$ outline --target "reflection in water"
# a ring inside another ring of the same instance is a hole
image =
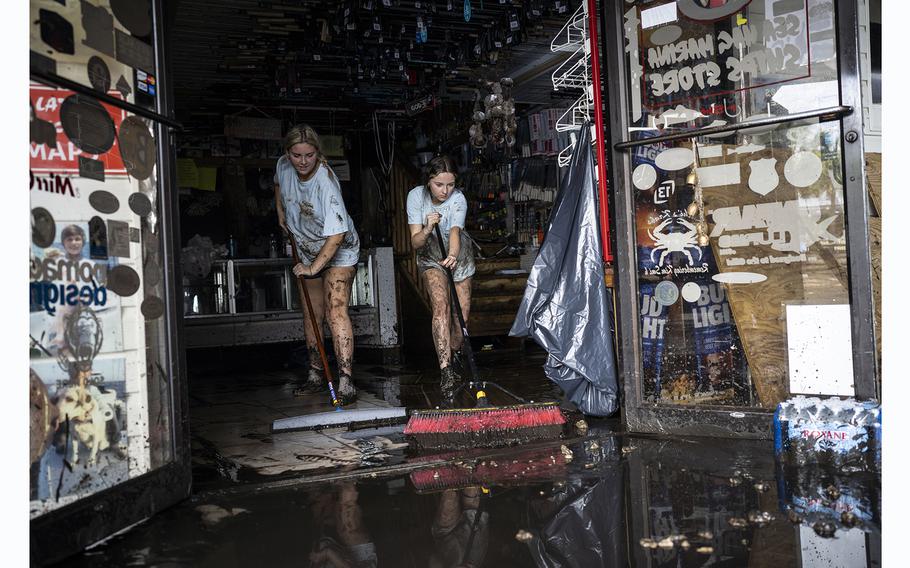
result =
[[[847,475],[819,468],[784,469],[775,463],[769,441],[703,439],[669,440],[605,436],[560,446],[503,449],[475,458],[452,456],[443,465],[436,461],[406,474],[370,477],[329,484],[210,493],[155,516],[139,529],[117,537],[66,564],[101,566],[144,565],[195,566],[321,566],[440,566],[571,568],[637,566],[647,567],[756,566],[880,566],[881,514],[880,477]],[[214,522],[200,523],[200,509],[216,506],[231,513]]]

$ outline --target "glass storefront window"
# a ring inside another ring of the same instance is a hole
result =
[[[33,82],[30,86],[30,212],[32,235],[30,250],[30,411],[31,455],[30,512],[32,519],[171,463],[175,459],[170,342],[174,332],[167,310],[158,170],[157,125],[89,95]],[[155,70],[151,39],[150,3],[141,2],[124,9],[125,4],[31,1],[32,68],[68,78],[117,99],[153,108],[155,104]]]
[[[811,392],[811,385],[827,382],[830,394],[852,394],[852,361],[848,342],[842,360],[825,362],[835,370],[805,367],[812,346],[805,344],[804,310],[811,309],[833,322],[827,332],[850,338],[845,216],[839,124],[815,119],[753,127],[731,132],[632,147],[630,184],[634,191],[644,401],[659,403],[771,408],[794,392]],[[838,92],[833,2],[826,0],[712,1],[707,8],[695,0],[635,3],[625,11],[630,126],[627,139],[633,140],[838,106]]]

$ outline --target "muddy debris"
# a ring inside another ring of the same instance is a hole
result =
[[[734,475],[733,477],[729,478],[729,482],[731,486],[736,487],[742,484],[742,478]]]
[[[803,522],[803,518],[794,510],[790,509],[787,514],[787,517],[790,522],[794,524],[799,524]]]
[[[769,512],[765,511],[756,511],[752,510],[746,515],[749,523],[760,528],[765,526],[775,520],[775,516]]]
[[[588,423],[583,419],[579,419],[574,425],[576,432],[580,435],[585,435],[588,430]]]
[[[520,542],[526,543],[533,539],[533,534],[527,530],[521,529],[515,534],[515,539]]]
[[[825,495],[832,501],[837,501],[841,495],[840,489],[833,485],[829,485],[825,490]]]
[[[814,523],[812,527],[817,535],[823,538],[833,538],[837,530],[836,524],[834,522],[826,520],[821,520]]]
[[[728,519],[728,523],[735,528],[744,528],[748,525],[748,521],[745,519],[737,517],[732,517]]]
[[[857,516],[853,513],[849,511],[843,511],[840,517],[841,524],[848,528],[853,528],[859,524],[859,520]]]
[[[565,445],[561,445],[560,449],[563,455],[566,462],[571,462],[571,459],[572,461],[574,455],[572,451]]]
[[[628,446],[622,446],[621,450],[623,454],[631,453],[633,451],[637,449],[637,446],[630,445]]]

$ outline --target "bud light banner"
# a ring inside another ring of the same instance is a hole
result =
[[[661,392],[665,337],[668,315],[667,306],[658,301],[655,295],[657,284],[645,282],[641,282],[639,288],[641,323],[641,337],[643,372],[645,383],[645,397],[659,397]]]

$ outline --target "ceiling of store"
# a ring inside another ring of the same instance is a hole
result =
[[[579,4],[579,0],[562,0],[565,12],[559,13],[556,0],[471,0],[472,17],[465,23],[461,0],[170,0],[165,3],[169,55],[177,116],[191,131],[219,124],[223,115],[247,111],[250,105],[271,116],[285,116],[290,112],[334,108],[332,113],[308,113],[307,120],[318,127],[319,120],[331,120],[336,129],[356,124],[355,116],[367,116],[373,110],[403,110],[405,102],[431,93],[449,100],[472,100],[479,80],[496,80],[507,75],[515,81],[513,96],[518,104],[542,106],[566,106],[576,95],[553,92],[550,74],[569,54],[550,52],[550,42]],[[416,41],[418,15],[428,24],[426,43]],[[521,28],[509,32],[513,18]]]

